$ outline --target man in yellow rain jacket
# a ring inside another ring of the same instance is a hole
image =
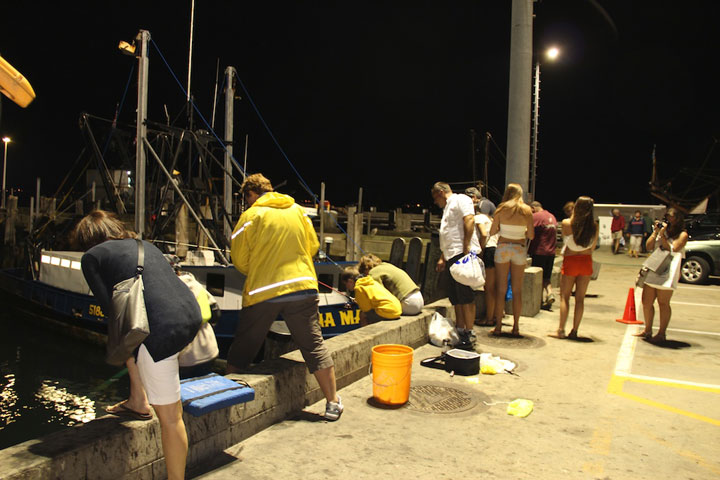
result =
[[[312,257],[318,252],[319,243],[311,221],[290,196],[274,192],[270,181],[261,174],[247,176],[241,187],[241,192],[249,207],[241,216],[232,234],[231,255],[235,268],[247,276],[243,293],[243,305],[233,341],[227,356],[227,373],[235,373],[248,366],[256,356],[271,325],[278,315],[282,316],[302,354],[309,371],[314,374],[327,400],[325,418],[334,422],[342,414],[343,406],[337,393],[333,361],[324,344],[318,319],[318,285]]]

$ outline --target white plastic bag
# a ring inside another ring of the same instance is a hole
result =
[[[429,329],[429,339],[431,344],[441,347],[445,345],[454,346],[459,343],[460,339],[454,326],[450,321],[439,313],[435,312],[430,322]]]
[[[452,276],[458,283],[469,286],[475,290],[479,289],[484,286],[485,280],[485,267],[483,261],[476,253],[472,251],[459,259],[450,266],[450,272]]]

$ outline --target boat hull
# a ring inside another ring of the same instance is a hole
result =
[[[94,296],[75,292],[35,280],[25,278],[23,270],[13,269],[0,271],[0,290],[10,297],[14,307],[33,316],[41,318],[72,335],[99,344],[105,344],[107,332],[107,322],[104,312]],[[242,275],[233,268],[216,266],[209,267],[199,266],[191,266],[186,269],[191,271],[201,283],[211,291],[215,289],[215,294],[221,309],[220,319],[213,327],[220,346],[222,358],[232,341],[241,309]],[[359,327],[359,310],[357,305],[342,294],[332,291],[320,292],[319,321],[324,338],[330,338],[355,329]],[[289,335],[282,327],[282,318],[279,316],[273,327],[273,333],[280,336]],[[222,295],[217,297],[218,275],[224,278]],[[319,263],[318,270],[323,272],[323,266]]]

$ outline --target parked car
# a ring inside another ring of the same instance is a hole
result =
[[[705,238],[706,235],[711,234],[720,234],[720,212],[708,212],[708,213],[688,215],[685,219],[685,225],[690,239],[699,239],[700,237]]]
[[[706,283],[710,275],[720,275],[720,233],[697,235],[687,242],[685,249],[685,257],[681,269],[681,275],[680,280],[686,283],[695,284],[699,284]]]

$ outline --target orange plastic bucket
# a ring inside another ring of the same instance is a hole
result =
[[[372,349],[372,356],[371,360],[373,388],[373,396],[379,403],[390,405],[402,405],[408,401],[410,388],[411,370],[413,359],[413,349],[405,345],[395,344],[375,345]]]

